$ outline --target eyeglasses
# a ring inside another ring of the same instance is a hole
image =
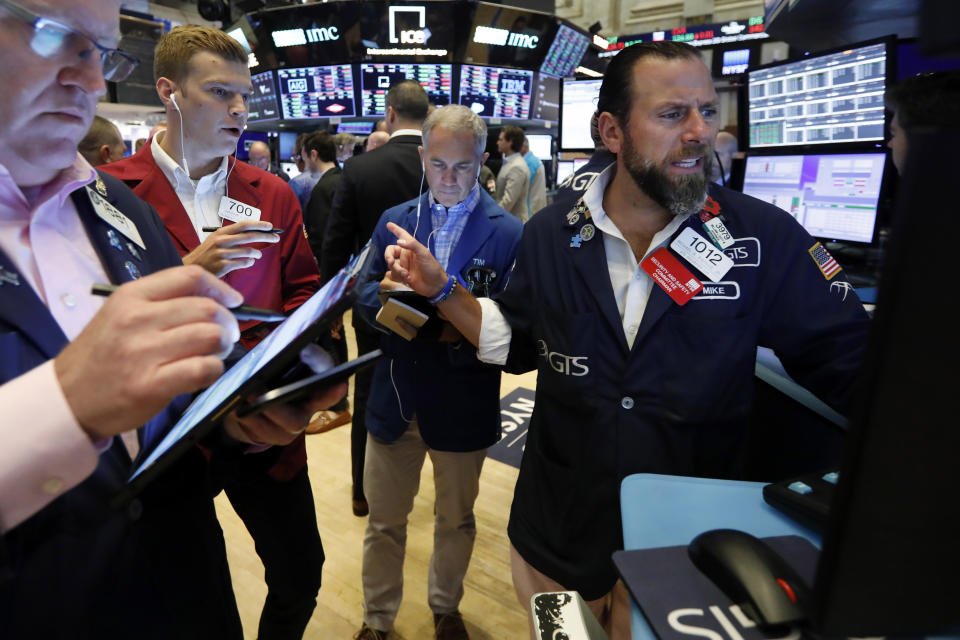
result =
[[[120,50],[104,47],[88,36],[57,21],[39,16],[10,0],[0,0],[0,6],[6,8],[10,13],[33,26],[34,32],[30,42],[31,49],[39,56],[48,59],[61,54],[72,37],[79,38],[90,43],[100,54],[103,76],[106,81],[119,82],[127,78],[140,62],[136,57]],[[87,49],[79,53],[80,59],[86,59],[95,49]]]

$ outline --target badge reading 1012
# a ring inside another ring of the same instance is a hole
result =
[[[733,261],[721,251],[716,248],[712,242],[701,235],[688,226],[680,234],[670,245],[671,249],[685,259],[713,282],[719,282],[733,265]]]
[[[234,199],[225,196],[221,198],[218,215],[223,218],[235,222],[239,222],[247,220],[255,221],[259,221],[261,216],[261,210],[257,208]]]

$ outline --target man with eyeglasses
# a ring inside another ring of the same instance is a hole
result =
[[[245,49],[221,30],[193,25],[174,28],[159,40],[154,57],[154,71],[159,99],[166,105],[168,129],[156,135],[148,148],[123,161],[105,166],[104,170],[126,182],[136,194],[156,208],[185,263],[200,265],[242,293],[249,304],[285,313],[294,310],[320,288],[320,273],[304,233],[301,211],[294,192],[279,179],[232,157],[248,117],[246,104],[253,90]],[[285,449],[277,465],[266,471],[258,462],[245,460],[224,480],[225,492],[253,538],[264,565],[268,591],[258,631],[261,640],[301,637],[315,605],[324,557],[316,517],[303,436]],[[252,349],[275,325],[249,322],[241,323],[241,344]],[[236,214],[240,209],[254,215]],[[271,227],[284,231],[271,234]]]
[[[0,0],[0,182],[0,478],[0,636],[7,638],[242,638],[242,633],[210,490],[212,469],[198,450],[187,452],[123,509],[113,510],[109,500],[124,487],[144,438],[165,432],[196,391],[212,383],[224,369],[222,359],[239,337],[238,323],[227,309],[244,301],[237,291],[200,267],[183,265],[157,214],[114,178],[95,172],[76,150],[106,89],[104,78],[120,81],[131,72],[136,60],[114,49],[119,39],[118,4],[110,0]],[[334,402],[346,390],[344,384],[307,402],[242,421],[231,414],[207,442],[217,460],[257,457],[245,443],[287,444],[307,426],[311,413]],[[92,283],[125,283],[107,300],[90,295]]]

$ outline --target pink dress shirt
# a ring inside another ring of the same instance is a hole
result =
[[[0,248],[22,274],[20,286],[31,286],[48,308],[68,339],[74,340],[103,304],[103,299],[90,294],[91,283],[109,281],[79,219],[69,194],[94,180],[95,172],[79,154],[76,161],[48,184],[23,190],[15,184],[6,167],[0,165]],[[11,529],[68,489],[80,483],[97,468],[98,450],[75,419],[61,389],[52,360],[0,386],[0,516],[0,532]]]

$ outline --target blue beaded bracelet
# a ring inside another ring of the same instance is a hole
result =
[[[457,283],[456,277],[451,275],[442,290],[436,295],[428,299],[429,304],[437,305],[444,301],[452,295],[456,289]]]

